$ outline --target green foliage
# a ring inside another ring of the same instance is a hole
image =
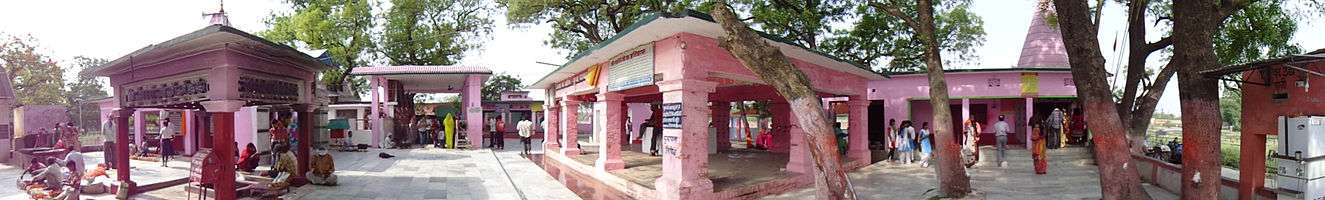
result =
[[[1240,124],[1242,109],[1241,105],[1242,97],[1242,93],[1235,91],[1224,91],[1219,100],[1220,102],[1220,114],[1224,124],[1231,127],[1234,130],[1241,130]]]
[[[347,82],[351,91],[362,92],[366,91],[365,80],[348,81],[344,73],[353,67],[369,63],[363,56],[375,47],[370,35],[375,24],[370,3],[364,0],[286,0],[294,9],[293,13],[274,13],[265,21],[271,28],[257,34],[269,40],[291,46],[327,50],[334,61],[342,67],[324,72],[320,80],[329,90],[340,91]]]
[[[519,79],[509,74],[499,73],[489,78],[483,86],[481,93],[481,99],[484,101],[496,101],[500,99],[500,93],[506,91],[512,91],[524,89],[524,86]]]
[[[842,21],[851,14],[851,8],[855,6],[855,2],[843,0],[804,0],[802,1],[751,1],[747,2],[750,8],[749,12],[752,17],[751,25],[760,27],[764,32],[792,40],[794,43],[814,49],[818,48],[820,43],[827,38],[823,37],[834,32],[829,24]]]
[[[923,50],[919,38],[914,37],[914,30],[904,24],[903,20],[889,15],[879,7],[871,5],[862,5],[857,7],[854,15],[859,18],[849,30],[837,32],[842,36],[830,39],[825,45],[824,50],[847,60],[868,66],[874,66],[872,70],[880,72],[900,72],[919,71],[925,69]],[[934,14],[937,39],[941,51],[946,57],[945,64],[975,60],[979,57],[975,52],[976,47],[983,45],[985,35],[982,18],[969,10],[970,1],[939,1]],[[914,5],[899,6],[902,12],[911,15],[915,15]]]
[[[495,0],[499,5],[506,9],[506,13],[509,23],[516,26],[527,25],[551,24],[554,29],[545,43],[555,48],[566,50],[567,56],[572,56],[599,43],[623,30],[650,12],[667,11],[675,11],[696,6],[694,0],[650,0],[628,1],[596,0]]]
[[[382,37],[382,52],[393,65],[451,65],[457,63],[466,51],[480,47],[480,43],[492,29],[492,21],[489,17],[493,9],[489,4],[478,0],[391,0],[392,5],[385,15],[385,26]]]
[[[73,82],[67,83],[66,101],[71,105],[69,112],[70,118],[74,120],[79,127],[90,130],[94,130],[99,129],[99,124],[100,114],[98,105],[91,103],[91,101],[109,97],[107,93],[103,89],[104,85],[94,77],[90,76],[80,76]],[[67,71],[80,71],[80,74],[91,74],[82,72],[103,65],[110,61],[104,59],[79,56],[74,58],[74,65],[66,68]]]
[[[1289,43],[1297,29],[1296,22],[1290,15],[1286,13],[1282,5],[1283,0],[1272,0],[1270,1],[1256,1],[1228,18],[1216,34],[1214,44],[1218,62],[1222,64],[1230,64],[1243,63],[1263,59],[1300,53],[1301,49],[1297,44]]]
[[[17,104],[26,105],[67,105],[62,89],[64,84],[62,76],[64,70],[58,66],[56,62],[49,57],[36,51],[38,46],[36,40],[30,36],[21,37],[17,36],[11,36],[5,41],[0,41],[0,65],[11,78],[14,94],[18,100]]]

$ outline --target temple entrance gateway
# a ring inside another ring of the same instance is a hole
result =
[[[135,111],[159,109],[193,112],[207,112],[206,118],[210,118],[207,137],[197,141],[210,141],[211,145],[200,145],[200,148],[210,148],[209,164],[203,166],[205,173],[199,174],[212,185],[217,199],[236,199],[236,191],[243,186],[236,183],[234,161],[237,141],[236,128],[253,127],[251,116],[236,116],[236,112],[251,106],[279,106],[297,110],[297,124],[314,125],[316,73],[330,67],[288,46],[280,45],[225,25],[212,25],[202,29],[141,49],[110,62],[93,70],[90,75],[109,77],[114,90],[115,124],[128,124]],[[301,142],[292,148],[297,156],[298,170],[293,176],[294,183],[299,184],[304,171],[308,170],[309,142]],[[129,162],[117,162],[115,167],[118,181],[131,187],[135,185],[130,175]],[[128,160],[129,143],[119,142],[115,144],[115,160]],[[292,135],[297,141],[311,141],[312,128],[302,128]],[[116,126],[116,141],[131,141],[128,126]],[[135,122],[139,129],[147,122]]]
[[[414,95],[425,93],[460,93],[461,103],[458,111],[452,113],[456,126],[452,135],[446,137],[447,147],[470,148],[481,148],[486,129],[481,98],[482,85],[487,78],[492,75],[492,71],[484,67],[474,66],[376,66],[355,68],[349,75],[364,76],[369,79],[371,96],[368,120],[371,132],[371,145],[378,147],[404,147],[419,136],[417,130],[410,125],[420,122],[415,117]],[[421,119],[435,121],[439,124],[444,124],[445,115],[432,115],[431,119]]]

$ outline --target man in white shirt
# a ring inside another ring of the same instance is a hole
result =
[[[1007,135],[1011,130],[1008,124],[1005,120],[1005,115],[999,115],[998,118],[999,121],[994,124],[994,129],[996,137],[998,154],[997,155],[998,165],[1002,167],[1006,166],[1005,155],[1007,143]]]
[[[162,162],[162,167],[168,167],[168,162],[173,151],[173,146],[171,141],[175,135],[176,131],[171,125],[169,118],[166,118],[162,120],[159,132],[160,142],[159,149]]]
[[[59,163],[73,162],[75,163],[74,167],[68,169],[72,172],[76,171],[80,174],[82,174],[86,171],[86,167],[83,156],[79,150],[75,147],[71,146],[66,146],[69,150],[63,161]]]
[[[517,130],[524,148],[523,154],[528,155],[530,151],[531,147],[531,136],[533,132],[534,126],[533,122],[527,119],[523,119],[517,123]]]
[[[101,129],[103,136],[103,151],[105,163],[109,166],[110,169],[114,169],[115,163],[114,159],[116,154],[115,150],[116,138],[114,125],[113,120],[108,120],[104,122],[103,121]]]

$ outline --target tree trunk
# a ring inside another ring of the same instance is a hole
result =
[[[1077,89],[1078,96],[1085,107],[1087,124],[1094,135],[1095,151],[1100,177],[1101,192],[1104,199],[1124,199],[1133,200],[1150,198],[1141,186],[1138,173],[1131,163],[1132,158],[1127,146],[1126,133],[1111,93],[1104,64],[1104,59],[1100,51],[1097,38],[1097,30],[1090,20],[1089,8],[1085,1],[1073,0],[1055,0],[1054,4],[1064,39],[1064,44],[1068,52],[1071,69]]]
[[[941,54],[938,45],[933,16],[933,6],[931,0],[921,0],[916,2],[916,16],[911,16],[903,13],[897,4],[871,3],[871,6],[884,10],[891,16],[903,19],[904,23],[914,30],[925,48],[925,60],[930,89],[931,104],[933,116],[933,133],[937,141],[935,158],[937,162],[936,170],[940,183],[939,193],[944,197],[953,198],[961,198],[971,192],[970,182],[961,154],[961,146],[955,142],[956,132],[948,125],[953,123],[950,112],[948,89],[944,76]]]
[[[818,199],[855,199],[855,195],[849,186],[847,177],[843,169],[835,138],[819,99],[811,88],[808,78],[798,69],[775,47],[769,44],[746,24],[738,19],[736,15],[724,1],[718,1],[711,12],[714,18],[728,35],[720,41],[720,46],[727,50],[740,60],[742,64],[753,72],[762,80],[772,86],[789,102],[792,112],[797,113],[797,121],[806,134],[816,171],[814,175]]]
[[[1173,4],[1174,33],[1183,33],[1183,37],[1174,41],[1174,54],[1171,62],[1178,64],[1179,95],[1181,104],[1183,154],[1182,180],[1182,199],[1218,199],[1220,183],[1220,130],[1222,122],[1219,110],[1218,80],[1199,75],[1200,71],[1218,67],[1213,47],[1213,35],[1223,19],[1220,15],[1220,6],[1217,1],[1199,0],[1175,0]]]
[[[941,55],[935,33],[935,26],[933,22],[933,7],[930,0],[922,0],[917,2],[918,15],[915,25],[916,32],[925,46],[925,60],[930,88],[931,105],[933,116],[933,123],[938,125],[932,127],[937,140],[942,142],[937,142],[937,157],[938,161],[937,172],[940,182],[940,193],[945,197],[960,198],[971,192],[970,182],[961,156],[961,146],[954,142],[957,132],[947,125],[952,124],[952,118],[950,112],[948,88],[945,80]]]

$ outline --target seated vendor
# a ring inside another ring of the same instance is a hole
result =
[[[51,199],[58,200],[78,200],[81,194],[81,178],[83,175],[80,170],[71,170],[69,174],[69,180],[60,180],[65,182],[64,187],[53,187],[48,189],[54,190],[57,188],[61,191],[57,197]],[[76,161],[69,160],[64,163],[65,167],[69,169],[75,169],[78,164]]]
[[[47,157],[44,163],[47,167],[41,171],[28,183],[30,183],[27,189],[31,189],[40,187],[52,189],[52,190],[61,188],[63,179],[62,176],[63,165],[57,164],[59,159]]]
[[[236,169],[240,171],[253,172],[258,165],[260,158],[257,153],[256,146],[252,143],[248,143],[244,150],[238,155],[240,156],[238,161],[236,164]]]
[[[305,176],[312,184],[321,185],[337,185],[337,178],[334,172],[335,170],[334,161],[331,155],[327,153],[327,151],[323,149],[319,149],[317,153],[311,158],[311,166],[312,170],[306,173]]]
[[[294,154],[289,151],[289,145],[277,145],[277,160],[268,175],[273,178],[270,188],[275,189],[282,189],[290,185],[290,177],[296,173],[297,167]]]

